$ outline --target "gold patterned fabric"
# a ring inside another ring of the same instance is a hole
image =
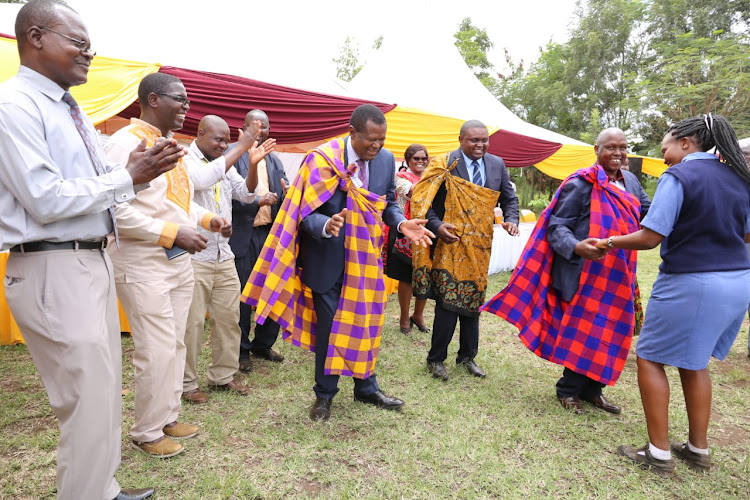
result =
[[[441,155],[433,158],[414,190],[411,201],[411,209],[413,218],[424,218],[442,184],[446,191],[444,221],[456,226],[455,233],[459,239],[456,243],[447,244],[438,239],[434,247],[434,255],[430,257],[430,249],[415,245],[413,249],[413,291],[418,298],[433,298],[447,309],[469,316],[478,316],[480,306],[484,303],[493,234],[494,212],[500,193],[480,186],[450,173],[457,163],[447,166],[448,155]]]

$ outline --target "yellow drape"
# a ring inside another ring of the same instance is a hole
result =
[[[137,100],[137,92],[138,86],[143,77],[159,70],[161,64],[150,64],[98,56],[93,59],[89,72],[87,83],[73,88],[70,92],[95,125],[116,115]],[[20,63],[15,40],[0,37],[0,81],[4,81],[16,75]]]

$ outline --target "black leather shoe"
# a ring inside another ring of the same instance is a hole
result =
[[[583,414],[584,410],[581,402],[578,397],[561,397],[557,396],[561,404],[565,409],[573,411],[576,414]]]
[[[387,410],[400,410],[404,404],[403,400],[385,395],[382,391],[379,390],[371,395],[360,395],[354,392],[354,400],[356,401],[374,405]]]
[[[330,416],[330,410],[332,399],[326,398],[322,398],[318,397],[315,402],[310,411],[310,419],[314,421],[328,421]]]
[[[273,362],[279,363],[283,362],[285,358],[281,355],[270,348],[266,349],[263,349],[250,351],[256,356]]]
[[[468,373],[476,377],[485,378],[486,374],[479,368],[473,360],[469,360],[467,361],[463,361],[458,363],[459,365],[463,365],[467,368]]]
[[[587,402],[598,408],[610,413],[617,414],[621,414],[621,407],[614,404],[604,398],[603,395],[601,395],[591,399],[582,398]]]
[[[252,371],[252,363],[250,359],[249,358],[247,359],[241,359],[239,362],[239,370],[242,372],[248,372]]]
[[[442,362],[433,362],[427,361],[427,365],[428,369],[434,378],[442,379],[443,381],[447,381],[449,378],[448,374]]]
[[[137,489],[121,490],[114,500],[140,500],[150,498],[154,494],[155,490],[154,488],[145,488],[143,489]]]

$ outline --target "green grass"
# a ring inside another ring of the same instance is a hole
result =
[[[398,332],[398,306],[394,295],[390,298],[377,376],[384,391],[407,401],[403,413],[391,413],[352,401],[352,380],[342,378],[329,423],[312,423],[307,416],[313,400],[313,355],[280,341],[276,347],[288,359],[280,365],[258,360],[246,380],[252,392],[246,398],[214,393],[208,405],[184,405],[180,420],[202,426],[199,436],[183,441],[187,452],[167,460],[151,459],[130,447],[127,430],[133,421],[133,393],[124,396],[122,464],[116,476],[123,487],[157,486],[159,498],[500,498],[570,497],[575,498],[746,498],[750,464],[750,360],[746,359],[747,323],[726,362],[711,362],[714,385],[713,413],[709,434],[715,468],[709,475],[697,475],[679,463],[674,479],[664,479],[631,466],[615,453],[618,444],[641,445],[648,441],[637,386],[633,353],[617,385],[605,390],[606,396],[624,407],[623,415],[615,416],[589,408],[583,417],[564,411],[555,398],[554,386],[562,368],[539,359],[522,347],[514,328],[493,315],[482,315],[478,364],[489,374],[485,380],[475,379],[453,365],[458,339],[452,343],[447,366],[451,379],[445,383],[431,378],[424,365],[430,337],[415,330],[409,337]],[[0,498],[48,498],[54,496],[56,423],[25,346],[0,347]],[[677,371],[669,368],[672,391],[670,426],[673,439],[686,439],[687,423]],[[649,296],[659,261],[658,251],[640,252],[639,279],[644,298]],[[132,341],[123,339],[125,387],[132,390]],[[500,290],[510,277],[507,273],[490,277],[490,295]],[[210,356],[206,347],[201,360],[203,372]]]

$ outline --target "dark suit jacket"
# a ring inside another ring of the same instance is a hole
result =
[[[244,203],[233,199],[232,204],[233,231],[229,241],[230,247],[237,258],[247,257],[251,238],[250,236],[254,228],[254,220],[259,208],[257,198],[251,203]],[[277,193],[277,202],[271,206],[272,219],[275,219],[276,215],[283,200],[283,189],[281,183],[282,178],[289,185],[280,159],[275,154],[271,153],[265,157],[269,183],[269,190]],[[241,177],[247,177],[249,165],[249,156],[246,151],[234,165]],[[233,143],[230,148],[234,147]]]
[[[519,223],[519,216],[518,199],[512,186],[509,175],[503,161],[500,157],[487,153],[484,157],[486,175],[485,187],[500,192],[499,203],[503,211],[503,219],[508,222]],[[446,190],[443,184],[439,189],[426,216],[428,220],[426,227],[436,235],[445,213],[445,206]],[[471,182],[462,152],[458,149],[449,154],[448,167],[458,158],[458,163],[451,173],[456,176]]]
[[[333,196],[301,222],[299,263],[303,269],[302,274],[302,281],[315,292],[323,293],[331,289],[343,272],[345,260],[344,243],[344,227],[337,237],[323,238],[322,233],[328,219],[345,208],[347,193],[337,189]],[[382,215],[383,221],[394,230],[405,217],[396,202],[395,193],[395,162],[393,154],[385,149],[381,149],[377,156],[369,164],[368,189],[373,193],[386,196],[387,205]],[[348,164],[348,157],[344,162]]]
[[[547,236],[550,246],[556,253],[552,267],[552,286],[562,294],[563,300],[570,301],[578,290],[581,272],[585,259],[574,253],[575,244],[589,237],[590,206],[591,200],[592,185],[579,177],[566,183],[563,187],[550,218]],[[628,171],[622,170],[626,190],[641,201],[641,220],[647,213],[651,203],[635,175]]]

